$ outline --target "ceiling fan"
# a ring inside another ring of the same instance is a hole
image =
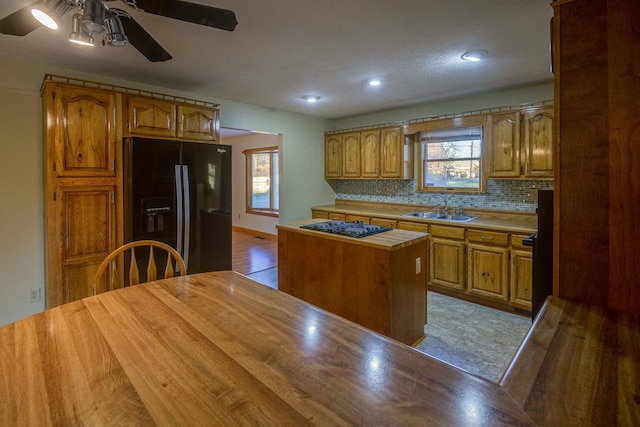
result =
[[[94,45],[93,34],[104,34],[102,45],[120,47],[130,43],[151,62],[163,62],[173,58],[126,10],[109,7],[105,4],[116,0],[40,0],[0,19],[0,33],[17,36],[25,36],[38,28],[41,24],[52,29],[58,29],[61,19],[73,9],[77,9],[72,18],[72,28],[69,38],[71,42],[87,45]],[[229,31],[233,31],[238,23],[234,11],[187,2],[182,0],[120,0],[131,8],[153,14]]]

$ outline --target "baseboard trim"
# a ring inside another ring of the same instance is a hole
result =
[[[254,235],[267,238],[277,238],[277,234],[271,234],[256,230],[244,228],[242,227],[234,226],[231,228],[235,231],[237,231],[242,232]]]

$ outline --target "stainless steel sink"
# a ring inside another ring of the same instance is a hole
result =
[[[459,215],[448,215],[438,214],[434,212],[426,211],[428,212],[411,212],[402,215],[405,216],[432,219],[445,220],[461,222],[465,222],[470,221],[478,217],[477,216]]]

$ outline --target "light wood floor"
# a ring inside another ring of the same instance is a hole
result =
[[[266,234],[251,230],[234,228],[232,235],[233,254],[232,265],[233,270],[245,274],[253,273],[275,267],[277,266],[277,236]]]

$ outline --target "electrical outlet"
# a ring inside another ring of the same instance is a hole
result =
[[[416,274],[420,274],[421,270],[421,258],[419,257],[420,258],[416,258],[415,262]]]
[[[38,302],[41,300],[41,288],[34,288],[29,290],[29,303],[33,303]]]

